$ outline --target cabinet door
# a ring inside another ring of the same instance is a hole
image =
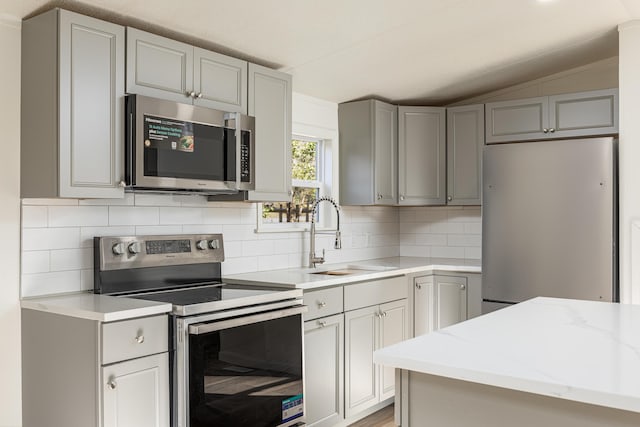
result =
[[[383,348],[403,341],[409,338],[408,317],[408,303],[407,299],[401,300],[383,304],[379,307],[381,315],[380,320],[380,343],[379,348]],[[379,366],[379,384],[380,388],[379,395],[379,400],[381,401],[394,396],[395,392],[395,368],[386,366]]]
[[[428,276],[416,277],[414,280],[414,336],[421,336],[434,330],[434,317],[435,311],[434,300],[435,296],[434,283],[434,276]]]
[[[447,205],[481,205],[482,157],[482,150],[484,143],[484,105],[471,105],[447,109],[447,169],[448,173],[447,186]]]
[[[398,107],[398,181],[399,185],[398,196],[398,204],[403,205],[444,205],[446,188],[446,130],[445,109],[432,107]]]
[[[167,353],[163,353],[102,367],[103,427],[169,427],[170,423],[169,412],[170,403],[169,398],[168,359]]]
[[[467,319],[467,279],[464,277],[442,276],[435,276],[436,299],[437,303],[436,314],[436,322],[435,327],[438,329],[463,321]]]
[[[613,89],[560,95],[549,96],[550,115],[549,132],[554,138],[614,134],[618,132],[618,89]]]
[[[304,343],[305,359],[305,387],[306,419],[307,425],[312,425],[316,427],[335,425],[344,419],[344,325],[344,314],[339,314],[305,322],[305,339]]]
[[[193,104],[225,111],[247,113],[247,74],[248,66],[247,62],[196,47],[194,51],[194,90],[197,94]]]
[[[129,27],[127,27],[127,68],[126,89],[127,93],[133,93],[185,103],[192,103],[192,98],[189,94],[194,91],[193,84],[193,46]]]
[[[345,416],[348,418],[357,413],[378,403],[378,378],[373,360],[373,353],[378,347],[378,336],[379,306],[373,306],[345,313]]]
[[[249,192],[249,199],[257,201],[276,201],[289,200],[292,194],[291,187],[292,183],[291,170],[291,113],[292,97],[291,76],[268,68],[253,64],[249,64],[249,81],[248,114],[255,117],[255,191]]]
[[[548,134],[549,122],[549,111],[548,97],[539,97],[521,100],[498,102],[485,104],[486,118],[486,143],[494,143],[525,140],[532,140],[546,138]]]
[[[60,11],[59,20],[59,172],[59,197],[122,198],[124,193],[119,185],[123,178],[123,139],[124,53],[124,27],[66,11]]]
[[[378,101],[374,101],[374,127],[375,131],[374,138],[374,187],[376,196],[374,203],[384,205],[397,204],[397,107],[393,105],[388,104]]]

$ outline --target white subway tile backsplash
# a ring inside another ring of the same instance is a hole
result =
[[[48,208],[49,216],[49,227],[66,227],[89,226],[105,226],[109,225],[109,206],[51,206]]]
[[[80,270],[73,270],[69,271],[55,272],[33,274],[23,274],[21,282],[21,293],[23,297],[30,297],[73,292],[81,290],[81,274]]]
[[[59,249],[80,248],[80,228],[74,228],[66,227],[64,228],[31,228],[22,230],[22,251],[42,250]]]
[[[114,226],[112,227],[81,227],[80,231],[81,247],[93,247],[93,241],[94,237],[113,236],[132,236],[136,234],[135,226]]]
[[[80,249],[70,249],[52,250],[50,253],[50,271],[61,271],[72,270],[89,269],[93,268],[93,248],[84,248]]]
[[[189,207],[161,207],[159,210],[159,220],[161,225],[171,225],[194,224],[203,224],[203,212],[201,208]]]
[[[23,203],[22,210],[22,228],[29,228],[48,227],[48,206],[40,206],[24,205]]]
[[[109,206],[109,225],[115,226],[120,225],[159,225],[159,207],[142,207],[134,206],[130,207],[114,206]]]
[[[49,262],[50,258],[50,252],[45,250],[46,251],[27,251],[23,252],[21,259],[21,270],[22,274],[27,274],[44,273],[50,271],[50,266]]]
[[[465,247],[433,246],[431,248],[431,256],[441,258],[458,258],[465,259]]]
[[[135,226],[135,235],[168,235],[183,234],[183,227],[179,225],[160,225],[156,226]]]
[[[178,196],[151,194],[127,194],[124,199],[102,201],[45,199],[25,200],[22,207],[22,262],[23,296],[30,296],[93,289],[92,250],[94,236],[199,233],[223,233],[226,256],[222,274],[230,274],[271,269],[307,266],[309,247],[309,231],[256,232],[257,203],[207,202],[204,197]],[[476,207],[341,207],[342,250],[333,249],[335,233],[319,234],[316,241],[317,254],[325,249],[327,263],[348,262],[394,256],[445,257],[481,259],[481,231],[480,210]]]

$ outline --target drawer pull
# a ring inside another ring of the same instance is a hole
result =
[[[107,384],[110,389],[112,390],[116,389],[117,385],[117,384],[114,380],[110,380]]]
[[[323,301],[319,302],[318,301],[318,306],[319,308],[323,308],[326,307],[327,303]]]
[[[318,325],[322,328],[326,326],[326,321],[318,321]]]
[[[417,283],[415,284],[417,285],[415,285],[418,290],[422,289],[422,285]]]
[[[135,341],[139,344],[140,344],[144,343],[145,337],[144,339],[144,335],[141,334],[139,335],[135,338]]]

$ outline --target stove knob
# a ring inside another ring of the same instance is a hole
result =
[[[124,254],[125,252],[125,247],[124,243],[117,243],[112,246],[112,250],[113,254],[119,256]]]
[[[134,242],[129,244],[128,249],[129,253],[133,254],[137,254],[141,252],[142,248],[140,243],[138,242]]]
[[[209,246],[210,248],[216,250],[214,249],[219,249],[219,240],[216,239],[214,240],[209,241]]]
[[[201,240],[196,243],[196,245],[197,249],[202,250],[203,250],[207,249],[207,241],[205,240]]]

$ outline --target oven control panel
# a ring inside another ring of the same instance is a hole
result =
[[[221,234],[200,234],[198,235],[169,235],[147,236],[101,237],[94,237],[94,254],[95,262],[99,263],[101,271],[122,269],[189,264],[223,262],[224,258],[223,238]]]

